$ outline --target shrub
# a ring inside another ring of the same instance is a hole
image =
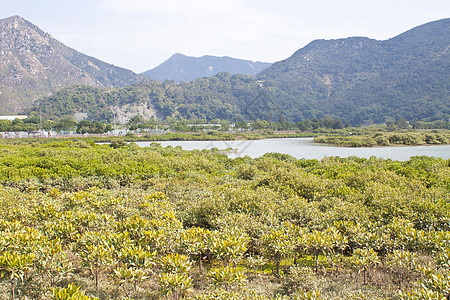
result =
[[[382,146],[389,146],[390,144],[389,140],[386,137],[382,136],[377,136],[375,139],[375,143],[376,141],[377,145]]]

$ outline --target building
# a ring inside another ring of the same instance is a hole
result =
[[[17,115],[15,116],[0,116],[0,120],[7,120],[12,121],[16,119],[25,119],[28,117],[25,115]]]

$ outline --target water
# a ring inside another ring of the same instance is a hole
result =
[[[279,139],[268,139],[249,141],[169,141],[159,142],[163,147],[170,146],[181,146],[183,150],[206,149],[217,148],[222,150],[229,148],[236,149],[235,151],[227,153],[230,158],[240,157],[248,155],[253,158],[259,157],[267,153],[274,152],[288,154],[296,158],[317,159],[332,156],[346,157],[353,156],[364,158],[368,158],[372,156],[388,159],[403,161],[407,160],[413,156],[423,156],[438,157],[446,159],[450,159],[450,145],[414,146],[401,146],[385,147],[365,148],[335,147],[327,145],[314,143],[312,138],[281,138]],[[136,142],[139,146],[144,147],[149,146],[152,142]]]

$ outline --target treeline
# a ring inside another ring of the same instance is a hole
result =
[[[61,132],[75,131],[80,134],[89,133],[105,133],[112,130],[112,124],[107,124],[97,121],[91,121],[85,120],[77,122],[72,118],[62,118],[56,121],[48,120],[42,121],[41,117],[32,116],[25,119],[4,120],[0,120],[0,132],[29,132],[27,133],[37,132],[40,130]]]
[[[133,144],[97,145],[87,139],[70,140],[17,140],[0,143],[0,294],[2,298],[100,299],[298,299],[444,299],[449,292],[450,204],[449,178],[450,160],[416,156],[404,162],[372,158],[368,159],[329,157],[322,160],[296,159],[288,155],[272,153],[256,159],[245,157],[231,159],[216,151],[184,151],[179,147],[163,148],[156,143],[144,149]]]
[[[153,118],[149,120],[145,120],[142,116],[133,116],[127,124],[128,128],[132,130],[139,129],[153,129],[165,124],[168,128],[175,131],[184,132],[207,130],[211,130],[211,129],[224,131],[231,130],[274,130],[281,131],[285,130],[302,131],[308,131],[324,129],[343,129],[345,125],[350,126],[348,123],[344,123],[338,118],[329,117],[329,116],[319,119],[307,120],[294,123],[288,122],[280,115],[277,122],[269,122],[265,120],[257,119],[253,121],[240,121],[233,123],[226,120],[213,119],[208,122],[205,120],[198,119],[184,120],[179,120],[175,118],[168,118],[164,121],[158,121]]]
[[[418,121],[416,120],[412,122],[412,128],[415,129],[450,129],[450,123],[449,121],[441,120],[437,120],[432,122]]]
[[[227,120],[213,119],[208,122],[203,119],[190,119],[181,120],[177,118],[167,118],[163,121],[154,118],[146,119],[141,115],[134,115],[124,126],[127,130],[168,129],[179,132],[192,132],[208,130],[215,130],[226,131],[235,129],[238,130],[259,130],[263,129],[276,130],[287,130],[308,131],[322,129],[340,129],[344,128],[344,123],[338,118],[327,117],[293,123],[287,122],[281,115],[278,122],[270,122],[258,119],[250,122],[240,121],[233,123]],[[85,120],[78,122],[74,119],[69,117],[52,120],[44,119],[40,116],[34,114],[29,117],[24,119],[16,119],[12,121],[6,120],[0,120],[0,131],[9,132],[13,132],[26,131],[30,132],[39,130],[41,128],[47,131],[53,130],[58,132],[65,131],[75,131],[78,133],[102,133],[112,130],[112,123]],[[347,122],[345,125],[350,126]]]

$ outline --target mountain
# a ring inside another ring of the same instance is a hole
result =
[[[228,57],[206,56],[198,57],[200,58],[186,56],[182,54],[177,53],[155,68],[147,71],[141,74],[151,79],[160,81],[169,80],[173,80],[177,82],[184,82],[194,80],[198,78],[212,76],[222,72],[227,72],[233,74],[255,75],[271,65],[270,63],[259,62],[255,62]]]
[[[332,40],[316,40],[299,50],[286,60],[278,62],[269,68],[258,74],[258,78],[274,91],[270,96],[277,100],[280,110],[290,119],[303,119],[326,114],[335,115],[348,120],[355,124],[384,122],[386,118],[425,119],[449,118],[450,114],[450,98],[449,94],[450,72],[450,19],[444,19],[419,26],[389,40],[381,41],[360,37]]]
[[[403,118],[409,121],[416,119],[429,121],[450,119],[450,19],[444,19],[419,26],[388,40],[382,41],[361,37],[330,40],[314,40],[285,60],[276,63],[254,76],[221,72],[213,76],[200,78],[189,82],[157,81],[144,82],[134,86],[98,93],[81,87],[74,90],[68,90],[43,99],[32,108],[31,112],[42,112],[46,117],[71,115],[82,107],[84,112],[100,120],[112,120],[113,115],[108,109],[113,106],[126,112],[128,106],[134,106],[136,110],[146,109],[147,115],[155,115],[161,118],[173,117],[180,118],[243,120],[264,119],[270,121],[286,120],[294,122],[328,116],[337,117],[354,125],[386,122],[386,120]]]
[[[36,26],[18,16],[0,20],[0,114],[14,114],[26,107],[30,106],[32,101],[43,96],[49,95],[63,88],[78,84],[99,87],[119,87],[129,85],[140,81],[142,77],[128,70],[111,65],[89,56],[83,54],[66,46],[41,30]]]

